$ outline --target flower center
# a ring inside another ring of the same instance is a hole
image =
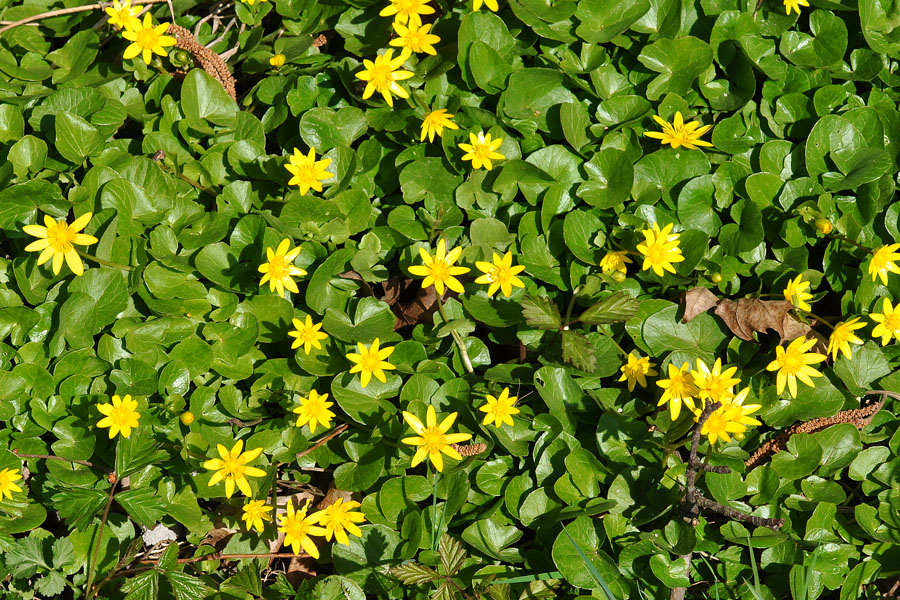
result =
[[[900,311],[898,311],[886,316],[884,322],[884,327],[889,330],[894,331],[900,331]]]
[[[132,411],[131,411],[124,407],[115,408],[114,407],[109,415],[114,424],[120,428],[124,425],[127,425],[131,420]]]
[[[656,243],[652,244],[648,244],[647,251],[647,256],[650,260],[652,264],[658,264],[666,261],[668,253],[663,244]]]
[[[729,393],[730,386],[725,384],[725,380],[719,376],[713,376],[708,379],[707,384],[704,390],[705,394],[711,401],[716,402],[720,400]]]
[[[47,229],[47,238],[49,245],[54,251],[64,253],[73,250],[72,242],[75,240],[75,233],[70,230],[69,226],[65,223],[57,223],[56,227],[51,227]]]
[[[363,371],[372,372],[379,368],[381,360],[376,352],[367,351],[364,355],[363,353],[360,363]]]
[[[409,32],[406,38],[408,48],[414,52],[418,52],[422,51],[424,44],[425,37],[419,29],[414,32]]]
[[[303,517],[296,516],[291,520],[285,524],[286,534],[296,539],[301,539],[308,536],[309,525]]]
[[[439,452],[442,447],[446,446],[446,436],[437,425],[425,429],[421,435],[423,442],[422,447],[430,453],[434,453]]]
[[[224,476],[227,478],[232,478],[241,474],[241,465],[237,460],[232,459],[224,461],[221,469],[225,474]]]
[[[783,360],[782,368],[789,374],[794,374],[800,371],[804,365],[802,354],[796,353],[786,353]]]
[[[449,268],[445,262],[435,260],[431,267],[431,276],[437,281],[446,281],[450,276],[449,272]]]
[[[489,160],[491,150],[489,145],[485,143],[478,143],[474,145],[474,153],[475,157],[482,161]]]
[[[137,31],[136,42],[142,49],[151,49],[158,45],[158,41],[159,37],[152,28],[143,28]]]
[[[288,276],[288,265],[282,256],[275,255],[269,263],[269,273],[271,278],[275,280],[281,280]]]
[[[388,61],[380,62],[376,61],[373,67],[370,71],[371,78],[370,82],[374,85],[377,91],[381,92],[390,88],[390,87],[393,82],[393,70]]]

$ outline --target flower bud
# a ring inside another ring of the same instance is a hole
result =
[[[830,234],[833,230],[833,225],[829,220],[824,218],[820,218],[815,221],[815,225],[817,230],[824,235]]]
[[[710,275],[710,278],[712,282],[717,284],[721,282],[723,279],[722,275],[717,272]]]
[[[614,271],[611,276],[613,280],[619,283],[620,283],[624,282],[626,278],[626,274],[620,271]]]
[[[190,426],[194,422],[195,418],[194,414],[189,411],[185,411],[187,412],[182,413],[180,417],[182,424],[186,426]]]
[[[278,53],[280,54],[276,54],[269,59],[269,64],[277,69],[284,65],[286,60],[285,55]]]

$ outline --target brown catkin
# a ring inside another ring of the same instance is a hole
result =
[[[452,444],[452,447],[461,455],[465,457],[474,456],[483,452],[487,449],[487,445],[483,443],[475,443],[477,444],[464,445]]]
[[[220,82],[231,97],[236,100],[235,81],[226,64],[219,55],[199,43],[190,31],[178,25],[171,24],[166,33],[174,35],[177,41],[177,47],[190,53],[203,70]]]

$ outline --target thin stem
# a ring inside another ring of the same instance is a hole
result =
[[[431,547],[433,551],[436,547],[437,526],[436,519],[437,488],[438,483],[439,472],[435,470],[433,478],[434,482],[433,487],[432,519],[432,540]],[[431,467],[429,463],[429,471]]]
[[[845,236],[841,235],[832,235],[833,238],[847,242],[870,254],[874,254],[874,250],[862,245],[855,241]]]
[[[133,267],[105,260],[85,252],[79,249],[75,248],[76,252],[83,258],[97,263],[101,265],[128,271],[132,271]]]
[[[602,327],[598,327],[599,331],[607,337],[616,347],[623,357],[627,357],[630,353],[624,350],[621,345],[619,345],[613,337],[612,334],[607,331]]]
[[[297,453],[296,457],[299,459],[312,452],[348,429],[348,424],[342,424],[333,431],[318,441],[312,446],[302,451]]]
[[[204,193],[214,198],[218,195],[212,190],[204,186],[197,181],[190,178],[185,175],[174,170],[165,165],[160,162],[158,164],[161,169],[173,175]],[[162,73],[168,75],[170,74],[163,69]]]
[[[100,3],[92,4],[49,11],[10,23],[0,29],[0,34],[8,30],[37,21],[63,15],[100,9],[113,5],[107,2]],[[135,0],[131,5],[152,4],[165,2],[168,0]]]
[[[14,450],[14,453],[19,457],[25,459],[41,459],[62,461],[79,464],[92,468],[105,469],[86,460],[70,459],[54,455],[32,454],[26,454],[20,453]]]
[[[567,307],[564,323],[563,329],[567,329],[573,322],[571,320],[571,314],[573,310],[577,295],[581,289],[582,286],[578,286],[573,292],[572,296]]]
[[[451,330],[450,333],[459,349],[461,358],[466,371],[470,374],[474,373],[474,369],[468,354],[463,340],[455,330]],[[436,295],[438,310],[445,324],[450,321],[446,315],[440,295]]]
[[[810,311],[803,311],[810,317],[814,318],[819,322],[823,323],[827,326],[833,331],[836,328],[832,324],[822,317]]]
[[[86,590],[86,600],[91,600],[94,596],[96,592],[92,587],[96,565],[98,559],[105,526],[119,479],[112,473],[113,479],[99,529],[97,540],[90,562]],[[117,454],[118,452],[118,444],[117,446]]]

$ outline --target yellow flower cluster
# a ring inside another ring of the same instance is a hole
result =
[[[676,275],[673,263],[684,261],[680,246],[680,233],[672,233],[674,224],[667,224],[661,230],[655,221],[649,228],[641,231],[645,241],[636,246],[637,252],[644,258],[641,270],[652,269],[655,274],[662,277],[666,271]],[[599,263],[603,273],[623,274],[627,273],[627,265],[633,262],[628,256],[629,250],[608,251]]]
[[[438,242],[434,256],[430,254],[423,248],[418,248],[423,264],[410,266],[409,270],[413,275],[424,277],[422,287],[427,288],[433,285],[438,295],[443,296],[446,287],[457,293],[464,293],[464,286],[455,276],[470,272],[468,267],[454,266],[462,251],[462,247],[456,247],[447,252],[445,239],[441,238]],[[476,279],[475,283],[488,285],[487,295],[492,296],[499,289],[506,297],[510,297],[513,287],[524,288],[524,283],[516,276],[526,269],[522,265],[512,266],[512,252],[508,251],[502,258],[494,251],[491,262],[476,261],[475,265],[483,274]]]
[[[170,23],[154,25],[150,14],[145,12],[143,23],[138,17],[142,9],[137,6],[131,6],[131,0],[114,0],[113,5],[104,9],[109,16],[109,23],[117,28],[121,33],[123,38],[132,42],[124,51],[123,58],[129,60],[141,55],[145,63],[149,65],[153,54],[167,57],[166,47],[177,45],[177,40],[173,37],[164,35],[168,30]]]

